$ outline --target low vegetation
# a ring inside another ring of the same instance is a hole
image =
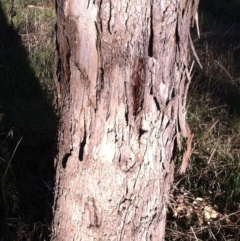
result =
[[[56,134],[56,116],[54,107],[55,97],[55,89],[52,74],[52,63],[55,44],[55,13],[53,0],[20,0],[16,1],[0,0],[0,154],[0,240],[48,240],[50,232],[53,174],[53,159],[55,154]],[[239,240],[240,234],[240,107],[240,22],[239,13],[240,5],[238,0],[227,1],[223,0],[202,0],[199,12],[201,39],[193,29],[192,38],[203,69],[196,63],[188,100],[188,121],[194,134],[192,154],[187,171],[183,176],[178,173],[181,163],[180,152],[177,161],[175,179],[170,200],[166,233],[166,240],[229,240]]]
[[[175,181],[170,202],[167,226],[167,240],[217,240],[238,241],[240,236],[240,131],[240,33],[240,19],[236,10],[240,10],[239,1],[207,1],[201,0],[199,13],[201,38],[193,30],[192,37],[198,56],[203,67],[202,70],[196,63],[188,100],[188,121],[194,134],[192,154],[188,168],[184,175],[180,175],[178,171],[180,164],[176,168]]]

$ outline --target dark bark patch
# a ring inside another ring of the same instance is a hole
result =
[[[64,62],[63,60],[64,66],[64,71],[65,81],[69,81],[71,77],[70,62],[71,56],[72,58],[72,52],[74,56],[75,55],[77,51],[77,41],[76,43],[78,29],[76,24],[75,21],[70,18],[67,18],[66,21],[63,26],[64,30],[63,29],[63,34],[62,39],[64,48],[64,52],[61,56],[63,59],[65,56]],[[61,44],[60,42],[59,45]]]
[[[160,111],[160,106],[158,101],[156,97],[153,97],[154,101],[156,105],[157,110]]]
[[[60,60],[61,58],[62,66],[62,71],[63,81],[67,81],[68,82],[70,78],[70,72],[69,57],[68,53],[70,52],[69,47],[68,41],[67,39],[66,32],[65,27],[66,29],[65,23],[62,23],[63,27],[63,30],[58,32],[60,32],[58,39],[58,45],[61,46],[62,46],[59,52],[58,53]]]
[[[150,18],[151,16],[150,23],[150,31],[149,42],[148,51],[148,55],[149,57],[153,57],[153,47],[154,33],[153,29],[152,16],[153,15],[152,12],[152,5],[151,7],[151,13]]]
[[[79,161],[83,161],[84,152],[84,148],[86,144],[86,130],[84,130],[84,136],[82,142],[80,143],[79,156],[78,155]]]
[[[133,83],[132,87],[133,105],[133,115],[134,113],[135,117],[142,108],[144,95],[144,60],[145,59],[141,58],[137,60],[133,67],[134,72],[133,73],[132,77]]]
[[[140,141],[141,136],[147,132],[147,130],[145,130],[141,128],[140,128],[139,133],[139,137],[138,138]]]
[[[129,114],[128,105],[129,104],[126,103],[125,107],[126,105],[125,110],[125,118],[126,124],[128,127],[129,119]],[[124,85],[125,90],[126,102],[127,102],[127,89],[126,82],[125,80]]]
[[[103,68],[100,68],[99,72],[98,70],[98,75],[97,79],[98,79],[97,87],[96,102],[97,104],[98,102],[101,98],[101,94],[103,89],[104,89],[104,73],[105,75],[104,70]]]
[[[70,153],[66,153],[64,157],[63,158],[62,162],[62,166],[65,170],[67,163],[68,159],[71,155],[71,151]]]
[[[112,13],[112,5],[111,4],[112,4],[110,0],[110,6],[109,12],[110,11],[109,15],[108,24],[108,32],[112,35],[111,29],[111,25]]]
[[[175,40],[176,44],[179,44],[180,38],[178,30],[178,24],[176,25],[175,34]]]
[[[153,95],[153,86],[151,84],[150,91],[150,95]]]
[[[129,120],[128,116],[129,114],[127,107],[126,106],[125,112],[125,116],[126,126],[128,126]]]

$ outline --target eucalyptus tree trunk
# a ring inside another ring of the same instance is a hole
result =
[[[58,155],[55,162],[56,172],[54,215],[52,226],[52,241],[125,240],[151,240],[162,241],[164,237],[168,197],[173,177],[173,152],[179,132],[183,137],[188,138],[188,129],[185,119],[185,109],[187,89],[190,81],[188,48],[190,25],[196,13],[198,0],[75,0],[57,0],[57,37],[56,66],[59,113]]]

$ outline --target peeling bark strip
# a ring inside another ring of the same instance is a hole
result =
[[[56,170],[56,179],[54,209],[54,217],[52,225],[52,241],[79,240],[127,240],[152,240],[160,241],[164,239],[164,234],[169,190],[173,177],[173,147],[179,130],[185,138],[189,136],[187,156],[190,152],[190,133],[185,120],[186,112],[186,97],[190,80],[188,39],[191,20],[195,16],[198,0],[113,0],[57,0],[57,74],[60,94],[58,99],[60,119],[59,124],[59,152],[55,162]]]

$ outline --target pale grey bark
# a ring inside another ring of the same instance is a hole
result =
[[[60,121],[59,132],[59,151],[56,161],[56,182],[52,241],[85,240],[163,240],[166,218],[168,195],[173,176],[173,150],[179,131],[186,138],[188,130],[185,120],[186,93],[190,81],[188,68],[189,62],[188,40],[191,20],[195,13],[198,1],[188,0],[176,0],[170,1],[158,0],[66,0],[57,0],[57,36],[58,42],[57,57],[57,78]]]

